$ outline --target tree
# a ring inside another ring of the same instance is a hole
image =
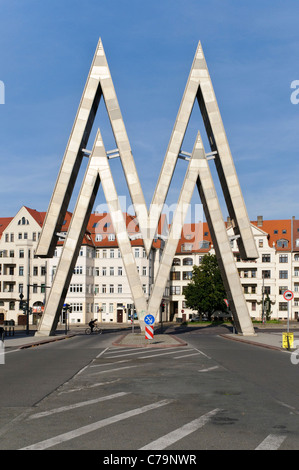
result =
[[[208,254],[203,257],[202,262],[199,266],[194,266],[193,269],[192,279],[185,288],[184,291],[186,306],[197,310],[199,315],[206,314],[210,320],[212,315],[217,310],[226,311],[226,306],[224,300],[226,296],[226,292],[224,288],[218,263],[215,255]]]

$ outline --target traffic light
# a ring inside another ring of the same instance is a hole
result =
[[[68,310],[71,314],[72,311],[72,308],[70,304],[64,304],[62,309],[63,313],[67,313]]]

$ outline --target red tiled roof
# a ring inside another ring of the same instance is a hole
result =
[[[268,243],[271,248],[274,246],[278,251],[289,251],[291,247],[291,242],[292,238],[291,231],[291,219],[284,220],[263,220],[260,226],[257,221],[250,222],[254,225],[268,234]],[[284,246],[277,246],[277,242],[280,240],[286,240],[289,242]]]
[[[13,217],[3,217],[5,218],[0,218],[0,239],[1,239],[3,231],[4,231],[9,224],[13,219]]]

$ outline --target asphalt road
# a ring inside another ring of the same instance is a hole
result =
[[[118,333],[89,337],[81,336],[29,349],[7,352],[5,365],[0,365],[0,449],[53,450],[82,450],[125,451],[162,452],[174,453],[181,450],[190,458],[194,450],[225,450],[298,449],[298,390],[299,382],[298,367],[291,363],[290,354],[227,340],[218,335],[223,331],[219,328],[179,334],[189,345],[175,348],[126,348],[111,346]]]

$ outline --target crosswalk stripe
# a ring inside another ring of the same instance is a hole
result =
[[[148,444],[140,449],[138,450],[162,450],[185,437],[190,434],[202,427],[210,421],[212,417],[220,411],[220,409],[215,409],[198,418],[175,430]]]
[[[277,450],[281,445],[286,438],[286,435],[270,434],[263,440],[255,450]]]
[[[113,416],[96,422],[76,429],[39,442],[38,443],[21,448],[20,450],[43,450],[73,439],[94,431],[109,425],[132,417],[158,408],[166,405],[174,401],[172,400],[166,399],[160,401]]]
[[[66,411],[89,405],[108,400],[120,397],[129,394],[126,392],[120,392],[108,396],[100,397],[99,398],[73,404],[42,412],[36,413],[30,416],[28,419],[29,420],[35,419]]]

